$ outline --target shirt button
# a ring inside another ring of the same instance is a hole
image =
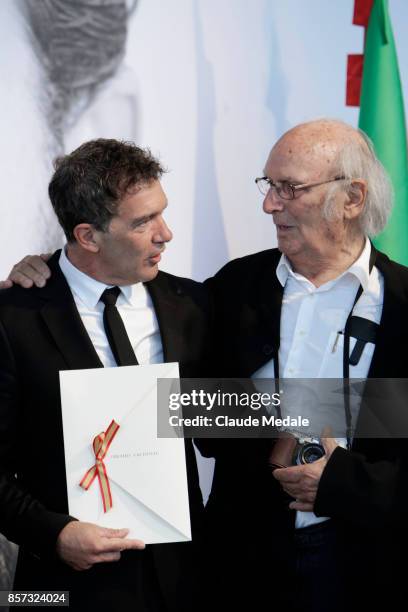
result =
[[[293,374],[295,370],[293,369],[295,368],[289,368],[289,370],[288,370],[290,374]]]
[[[265,344],[262,350],[264,354],[268,356],[272,354],[274,352],[273,350],[273,346],[269,344]]]
[[[300,330],[299,332],[299,336],[301,336],[301,337],[305,335],[305,331],[304,330]]]

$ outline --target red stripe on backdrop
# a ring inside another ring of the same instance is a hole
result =
[[[373,0],[355,0],[353,20],[353,24],[363,26],[366,28],[368,27],[368,23],[373,3]]]
[[[349,54],[347,60],[346,105],[349,106],[360,106],[360,99],[364,59],[364,54]],[[365,27],[364,36],[364,44],[365,42],[365,36],[374,0],[355,0],[353,19],[353,24]]]
[[[361,81],[362,83],[363,64],[364,56],[361,54],[356,54],[352,55],[348,55],[347,70],[346,104],[348,106],[360,106]]]

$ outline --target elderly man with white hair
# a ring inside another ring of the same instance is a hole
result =
[[[227,377],[372,379],[407,378],[408,369],[408,270],[376,250],[369,239],[384,230],[391,210],[392,191],[385,172],[365,135],[341,121],[323,119],[298,125],[283,135],[272,149],[257,185],[264,196],[263,207],[275,225],[279,247],[232,261],[207,282],[216,303],[216,352],[220,374]],[[346,409],[344,441],[321,439],[324,455],[316,461],[270,471],[270,454],[281,443],[269,440],[199,441],[202,453],[216,458],[214,483],[207,507],[210,542],[217,553],[210,556],[212,578],[218,577],[218,597],[235,609],[270,610],[279,601],[288,610],[322,612],[378,604],[382,598],[392,601],[400,587],[408,540],[403,516],[404,480],[407,446],[404,440],[351,437]],[[23,284],[44,283],[48,274],[41,259],[30,258],[15,266],[9,280]]]
[[[296,126],[281,137],[270,152],[262,177],[255,180],[263,195],[263,211],[270,215],[277,232],[278,247],[230,262],[210,282],[217,308],[219,359],[225,376],[286,379],[341,378],[406,378],[408,371],[408,354],[404,348],[408,341],[408,270],[375,249],[369,239],[383,230],[391,211],[392,191],[386,174],[365,134],[337,120],[318,120]],[[324,455],[317,461],[270,470],[271,455],[276,466],[279,462],[280,439],[271,450],[271,441],[250,441],[240,446],[200,443],[204,454],[217,456],[212,494],[207,506],[214,543],[225,542],[217,554],[218,571],[233,584],[248,585],[246,602],[241,588],[237,589],[238,605],[262,609],[268,593],[276,598],[278,592],[289,609],[317,612],[357,607],[385,596],[391,600],[400,585],[398,575],[405,557],[406,525],[398,520],[404,471],[402,466],[408,447],[402,439],[373,439],[372,428],[361,437],[350,435],[347,409],[344,413],[344,440],[322,439]]]

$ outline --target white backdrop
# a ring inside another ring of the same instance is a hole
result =
[[[253,178],[261,173],[266,156],[274,140],[292,124],[317,116],[339,117],[356,125],[359,110],[345,107],[346,56],[362,51],[363,29],[351,24],[353,1],[299,0],[140,0],[129,20],[126,53],[120,69],[112,79],[104,83],[94,101],[65,133],[65,149],[69,150],[86,139],[98,136],[111,136],[132,139],[159,155],[169,170],[163,181],[169,197],[168,221],[175,235],[162,267],[176,273],[201,279],[212,273],[228,259],[271,246],[276,241],[271,220],[263,215]],[[26,253],[52,249],[60,243],[61,236],[48,205],[46,190],[52,159],[58,147],[41,110],[44,85],[43,70],[30,46],[17,0],[2,0],[0,7],[1,46],[0,75],[3,86],[0,101],[2,144],[0,171],[2,188],[0,236],[0,277],[4,277],[13,262]],[[406,101],[408,97],[408,1],[389,0]]]
[[[126,52],[117,74],[98,86],[98,93],[64,128],[61,140],[51,129],[47,120],[47,74],[34,49],[22,13],[23,0],[0,1],[1,47],[0,76],[3,87],[0,99],[0,115],[2,139],[0,171],[2,189],[0,235],[0,279],[6,276],[12,264],[25,254],[50,250],[62,243],[62,237],[47,200],[47,185],[51,170],[51,160],[60,149],[70,150],[87,139],[100,136],[133,139],[159,156],[169,170],[163,181],[170,203],[167,220],[175,235],[162,264],[164,269],[200,280],[216,271],[226,260],[275,245],[272,219],[263,215],[254,177],[259,176],[271,145],[280,134],[297,122],[320,116],[338,117],[356,125],[359,109],[345,107],[346,54],[362,52],[364,29],[352,25],[353,0],[172,0],[140,0],[129,19]],[[408,1],[389,0],[406,102],[408,99]]]

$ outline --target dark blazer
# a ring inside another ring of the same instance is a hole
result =
[[[209,536],[222,544],[217,556],[220,575],[236,585],[237,606],[243,609],[252,602],[252,609],[268,609],[268,600],[285,589],[291,589],[290,574],[292,555],[292,538],[295,513],[288,509],[289,499],[269,472],[267,460],[271,447],[271,440],[234,440],[216,441],[200,440],[198,444],[203,454],[216,457],[214,481],[207,509]],[[339,448],[332,455],[321,479],[315,506],[316,515],[333,517],[339,533],[339,561],[347,571],[347,589],[355,588],[367,604],[371,596],[377,604],[380,596],[392,597],[400,585],[398,576],[405,565],[408,524],[403,515],[405,511],[408,444],[402,439],[355,439],[351,453]],[[216,313],[216,345],[219,358],[219,372],[232,377],[249,377],[276,354],[279,348],[281,308],[283,289],[276,276],[276,270],[281,254],[276,248],[232,261],[206,282],[215,297]],[[376,263],[384,278],[384,301],[381,321],[369,377],[382,378],[408,377],[408,269],[378,252]],[[225,597],[230,602],[232,590]]]
[[[14,589],[58,588],[72,591],[100,593],[104,609],[109,609],[108,594],[114,599],[119,597],[117,609],[131,608],[132,598],[127,599],[126,588],[132,589],[138,579],[134,569],[137,558],[146,551],[127,551],[118,563],[100,564],[85,572],[75,572],[56,557],[55,545],[59,532],[72,519],[68,514],[59,384],[59,370],[103,367],[79,316],[72,295],[58,264],[59,251],[49,261],[52,273],[46,288],[25,290],[17,286],[0,292],[0,529],[8,539],[20,545]],[[180,361],[181,376],[205,376],[210,336],[209,332],[210,306],[205,289],[199,283],[160,272],[156,278],[147,284],[157,315],[163,347],[165,361]],[[180,543],[147,547],[169,610],[183,609],[179,596],[189,588],[189,569],[192,565],[192,544]],[[199,536],[203,507],[194,452],[191,441],[186,441],[186,451],[193,539]],[[181,587],[182,577],[186,586]]]

